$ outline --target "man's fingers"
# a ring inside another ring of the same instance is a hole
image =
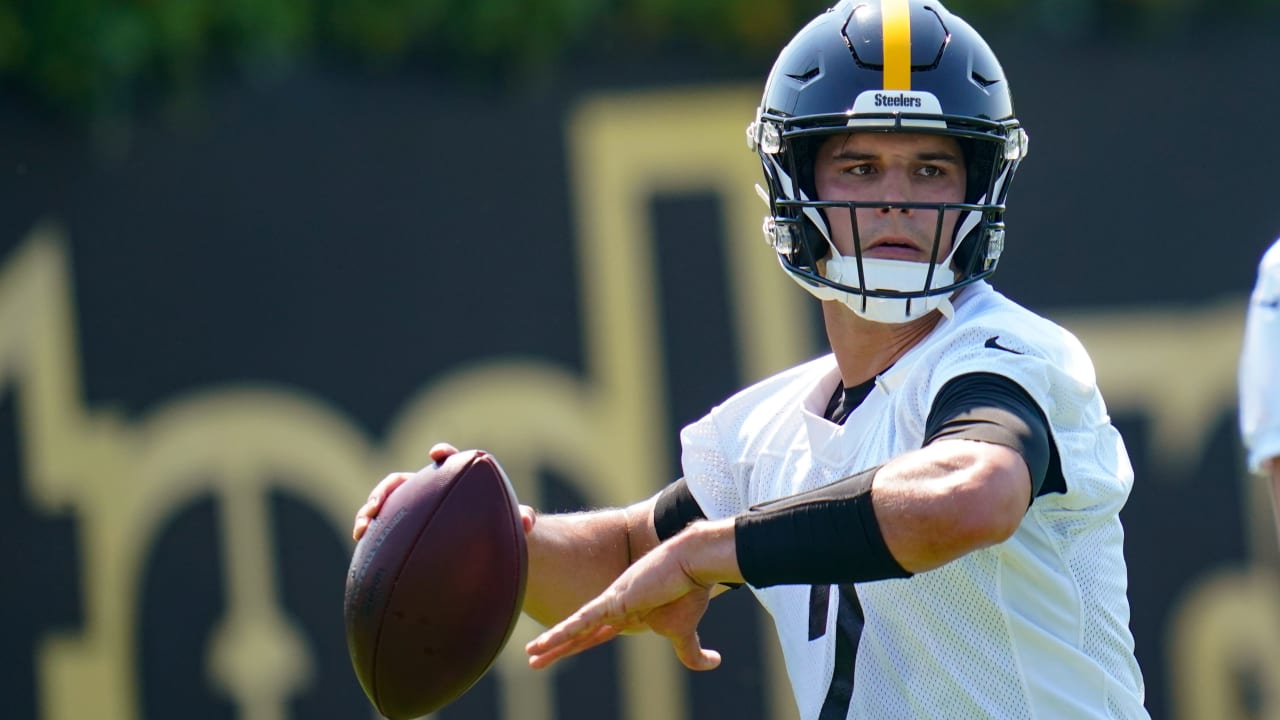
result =
[[[429,451],[429,456],[431,460],[437,463],[441,463],[449,457],[458,452],[457,448],[448,443],[436,443]]]
[[[626,625],[619,626],[585,622],[579,617],[564,622],[540,636],[526,646],[530,666],[536,669],[544,669],[559,660],[586,650],[613,639],[626,629]],[[722,656],[716,651],[703,648],[695,631],[688,635],[670,637],[673,649],[681,663],[693,671],[705,671],[717,668],[722,663]]]
[[[697,671],[713,670],[721,664],[721,655],[716,651],[702,648],[698,635],[694,632],[688,635],[670,638],[676,655],[687,668]]]
[[[585,618],[584,613],[586,608],[543,633],[526,645],[526,652],[531,655],[544,653],[554,648],[568,644],[589,633],[601,624],[593,622]]]
[[[360,513],[366,515],[371,518],[376,516],[388,496],[412,477],[413,473],[397,472],[388,475],[376,485],[365,504],[361,509]]]
[[[549,648],[547,652],[530,658],[530,665],[539,669],[544,668],[558,660],[581,652],[601,644],[610,640],[618,635],[618,631],[610,625],[601,625],[575,637],[562,644]]]
[[[607,602],[597,599],[528,643],[525,649],[535,667],[543,667],[556,659],[591,647],[614,637],[628,627],[623,616],[614,617],[607,610]],[[550,659],[535,664],[533,659],[545,657]]]
[[[602,625],[589,632],[572,638],[561,644],[546,646],[539,652],[530,652],[529,665],[536,669],[544,669],[560,659],[576,654],[611,640],[619,634],[618,630],[608,625]]]
[[[378,515],[387,497],[396,489],[413,476],[411,473],[398,472],[389,474],[375,486],[366,502],[357,512],[352,533],[353,539],[358,541],[367,530],[370,521]]]
[[[398,472],[389,474],[375,486],[366,502],[357,512],[352,534],[353,539],[357,541],[365,534],[372,519],[377,516],[389,495],[402,484],[413,477],[413,473]],[[449,457],[458,452],[457,448],[448,443],[437,443],[430,448],[428,455],[434,463],[442,463]],[[526,523],[526,532],[532,528],[532,521]]]

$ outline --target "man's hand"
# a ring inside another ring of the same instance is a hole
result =
[[[697,632],[697,626],[706,610],[714,585],[719,582],[741,581],[733,548],[733,525],[730,519],[713,523],[699,523],[649,553],[629,568],[601,594],[526,646],[530,665],[539,669],[547,667],[556,661],[603,643],[621,634],[646,628],[669,639],[677,656],[686,667],[695,670],[711,670],[721,662],[720,653],[702,648]]]

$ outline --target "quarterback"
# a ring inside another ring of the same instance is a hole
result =
[[[995,55],[974,29],[934,0],[845,0],[807,24],[779,55],[746,136],[763,165],[766,238],[782,270],[820,301],[831,353],[761,381],[727,399],[681,432],[683,478],[631,507],[569,515],[542,515],[523,509],[531,562],[525,611],[550,628],[526,646],[531,666],[541,668],[628,631],[649,630],[669,638],[680,661],[696,671],[715,668],[721,657],[700,644],[696,628],[712,597],[726,586],[744,586],[771,613],[802,718],[1145,718],[1143,680],[1133,652],[1120,512],[1134,479],[1122,440],[1110,422],[1087,352],[1069,332],[1006,298],[987,284],[1005,246],[1004,200],[1029,141],[1014,113],[1008,81]],[[385,478],[355,520],[357,536],[404,475]],[[438,444],[433,460],[454,451]]]

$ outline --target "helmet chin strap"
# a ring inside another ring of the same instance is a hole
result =
[[[954,313],[949,297],[943,294],[922,297],[902,298],[877,298],[846,291],[815,283],[800,276],[788,273],[803,287],[819,299],[841,302],[862,318],[876,322],[894,324],[910,322],[936,309],[949,319]],[[921,292],[925,289],[930,263],[874,258],[863,258],[862,266],[866,289],[905,292]],[[832,248],[831,256],[825,263],[825,275],[829,280],[850,287],[861,287],[856,257],[843,257]],[[952,284],[955,280],[954,272],[949,268],[954,249],[941,263],[933,265],[932,290]]]
[[[877,298],[823,287],[835,295],[834,299],[843,303],[859,316],[872,321],[892,324],[910,322],[936,309],[949,318],[954,314],[949,298],[942,294],[922,297],[906,298]],[[918,291],[924,289],[930,265],[926,263],[863,257],[862,264],[866,287],[871,290]],[[841,257],[827,260],[826,276],[833,281],[851,287],[859,287],[858,259]],[[954,282],[954,272],[949,268],[949,258],[943,263],[934,265],[931,290],[944,287]]]
[[[888,324],[908,323],[937,309],[945,318],[951,318],[955,312],[948,295],[941,294],[907,298],[884,298],[872,297],[823,285],[788,271],[788,275],[818,299],[838,301],[850,308],[855,314],[870,321]],[[862,270],[867,290],[919,293],[925,292],[930,263],[863,257]],[[832,240],[826,217],[810,205],[802,210],[826,240],[829,250],[824,275],[829,280],[851,288],[861,287],[857,257],[842,257]],[[926,289],[933,290],[955,283],[955,275],[950,263],[962,242],[953,242],[950,254],[939,263],[933,265],[932,284]],[[956,237],[963,238],[976,226],[980,214],[969,210]],[[802,200],[809,200],[801,190],[798,194]]]

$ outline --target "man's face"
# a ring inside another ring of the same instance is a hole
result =
[[[822,144],[815,161],[815,184],[820,201],[903,202],[963,203],[966,181],[966,170],[958,140],[947,136],[926,134],[861,132],[831,136]],[[864,257],[928,262],[937,231],[938,213],[933,210],[894,208],[864,208],[856,211],[858,232]],[[826,208],[825,212],[832,231],[832,238],[839,252],[848,258],[853,255],[854,235],[846,208]],[[950,252],[959,210],[944,213],[938,260],[943,260]]]

